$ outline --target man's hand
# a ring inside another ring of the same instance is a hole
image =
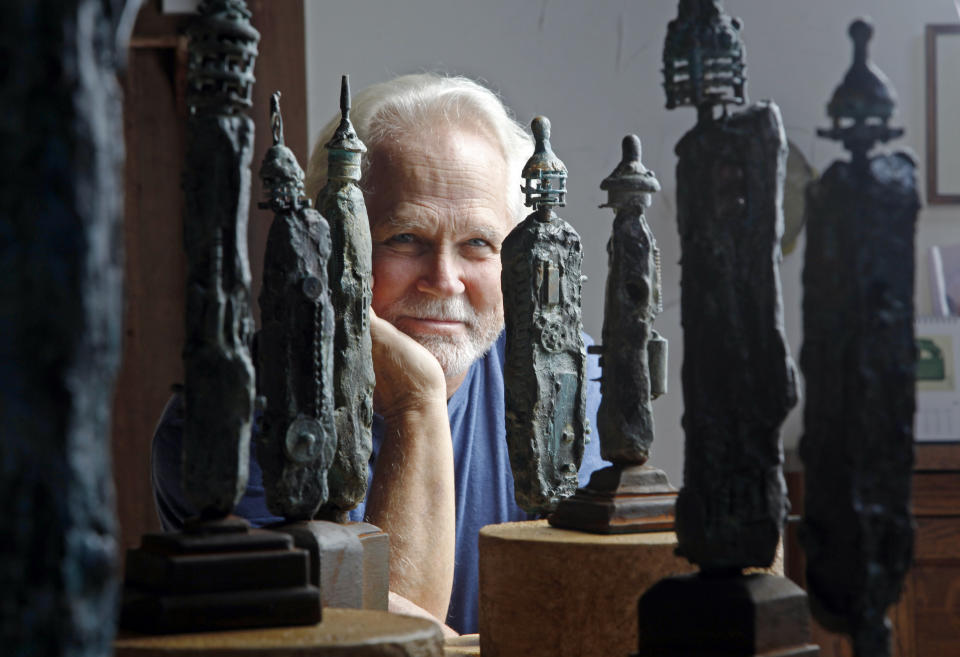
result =
[[[446,405],[446,387],[443,371],[435,357],[421,345],[370,310],[373,365],[376,377],[374,408],[384,417],[385,427],[383,441],[376,462],[366,508],[368,520],[390,534],[390,589],[439,619],[445,619],[452,588],[455,541],[455,521],[453,451]]]

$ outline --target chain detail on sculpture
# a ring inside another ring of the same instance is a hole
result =
[[[250,14],[241,0],[208,0],[200,5],[200,14],[189,29],[187,154],[183,183],[185,198],[184,239],[188,262],[185,360],[184,477],[184,494],[203,518],[228,515],[245,491],[254,393],[254,371],[249,348],[254,326],[250,308],[250,276],[246,244],[254,123],[243,111],[249,108],[259,33],[249,24]]]
[[[806,554],[811,610],[824,627],[850,635],[857,657],[882,657],[891,655],[890,630],[885,611],[897,600],[912,558],[913,536],[910,507],[915,399],[914,286],[914,232],[920,203],[916,187],[916,164],[907,152],[867,156],[872,145],[902,134],[902,129],[886,127],[893,112],[893,93],[882,74],[868,64],[865,47],[873,28],[861,19],[848,28],[855,47],[853,64],[827,107],[834,127],[817,133],[842,142],[852,155],[851,161],[835,161],[807,191],[807,242],[803,280],[804,340],[801,357],[807,392],[800,452],[805,469],[805,516],[800,535]]]
[[[333,307],[337,309],[334,336],[334,392],[337,451],[328,474],[330,489],[328,501],[320,511],[322,517],[345,521],[347,512],[363,500],[367,491],[368,462],[372,448],[373,390],[375,381],[371,353],[371,342],[368,312],[372,294],[372,243],[364,199],[359,187],[361,157],[366,150],[349,120],[350,100],[349,82],[346,74],[342,80],[340,100],[342,119],[332,138],[326,145],[328,152],[328,182],[318,195],[316,206],[330,224],[332,250],[328,270]]]
[[[506,335],[504,384],[506,391],[506,433],[518,504],[532,514],[552,511],[560,500],[574,493],[578,484],[577,473],[583,452],[585,424],[585,353],[581,330],[581,275],[582,247],[578,233],[551,209],[565,204],[566,167],[550,148],[550,122],[544,117],[536,117],[532,124],[537,148],[523,169],[525,202],[535,210],[505,238],[501,255]]]
[[[334,320],[327,280],[327,264],[331,250],[329,225],[304,195],[304,174],[292,151],[284,145],[278,91],[271,100],[271,121],[274,143],[265,156],[260,172],[266,199],[259,207],[273,210],[275,216],[270,229],[265,253],[263,284],[260,299],[262,325],[258,343],[260,392],[267,397],[257,455],[263,471],[267,502],[271,512],[291,520],[310,520],[328,496],[327,475],[336,447],[332,394]]]

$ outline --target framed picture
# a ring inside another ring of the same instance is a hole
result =
[[[918,317],[915,325],[917,354],[916,369],[916,396],[915,439],[922,442],[950,442],[960,440],[960,388],[957,377],[960,370],[960,317]]]
[[[957,125],[957,118],[960,113],[960,76],[957,72],[957,64],[960,60],[960,24],[935,24],[926,26],[927,150],[927,201],[931,204],[960,203],[960,130]]]

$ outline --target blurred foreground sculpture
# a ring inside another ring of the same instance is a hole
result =
[[[787,509],[779,432],[781,423],[797,399],[793,366],[783,330],[779,270],[783,218],[781,204],[787,145],[777,105],[769,101],[752,104],[731,115],[727,105],[746,103],[741,22],[724,14],[719,0],[680,0],[678,18],[670,22],[664,49],[664,82],[668,106],[691,105],[697,108],[698,124],[678,142],[677,195],[682,264],[681,306],[684,346],[682,381],[684,398],[685,478],[675,506],[678,553],[700,566],[699,575],[664,579],[642,596],[639,605],[639,657],[689,654],[814,655],[819,650],[811,644],[805,594],[787,579],[770,575],[742,575],[743,568],[769,566],[774,560]]]
[[[0,525],[0,652],[6,655],[69,655],[77,657],[105,657],[112,654],[118,584],[116,577],[117,548],[113,482],[110,466],[110,410],[121,345],[122,287],[121,223],[123,203],[123,140],[122,101],[116,73],[121,69],[139,1],[65,0],[54,3],[5,3],[0,31],[6,75],[0,76],[4,113],[0,126],[0,160],[3,164],[0,242],[0,411],[4,423],[0,445],[0,496],[6,507]]]
[[[535,210],[504,239],[501,255],[506,339],[504,376],[506,416],[506,434],[518,505],[530,513],[551,512],[560,500],[573,494],[577,487],[577,474],[584,450],[586,357],[581,330],[581,275],[582,247],[578,233],[553,212],[553,207],[565,205],[566,167],[550,148],[550,124],[546,117],[536,117],[531,124],[536,143],[535,151],[524,167],[526,205]]]
[[[272,209],[275,215],[268,237],[264,261],[264,277],[260,300],[262,329],[259,334],[258,349],[260,392],[267,399],[257,454],[263,473],[269,511],[291,520],[310,520],[328,497],[327,473],[336,449],[332,385],[334,320],[327,280],[327,264],[331,251],[329,226],[304,195],[304,174],[291,150],[284,145],[278,91],[272,97],[271,116],[274,143],[264,159],[260,174],[267,199],[259,207]]]
[[[885,616],[888,607],[897,601],[912,558],[913,534],[910,506],[915,399],[914,292],[914,235],[919,206],[914,159],[905,151],[868,156],[874,145],[902,135],[904,130],[886,125],[894,110],[894,95],[885,77],[868,62],[867,45],[873,30],[867,22],[856,19],[848,30],[854,45],[854,62],[826,108],[834,125],[818,135],[841,142],[851,153],[851,161],[835,161],[807,191],[807,242],[804,272],[804,339],[801,360],[808,390],[800,452],[805,465],[805,516],[800,536],[807,556],[807,580],[813,614],[826,628],[850,635],[857,657],[890,656],[890,625]]]
[[[184,238],[188,261],[185,361],[183,483],[185,495],[200,515],[187,521],[182,532],[144,535],[140,549],[128,551],[122,625],[139,631],[157,633],[315,623],[320,620],[320,594],[309,582],[309,555],[283,533],[251,529],[245,520],[229,515],[244,492],[247,481],[250,432],[253,412],[253,367],[248,349],[254,326],[250,309],[250,281],[246,240],[254,124],[244,113],[249,108],[259,33],[249,24],[250,14],[242,0],[205,0],[189,29],[187,156],[182,180],[185,197]]]
[[[651,401],[666,392],[667,342],[651,327],[655,317],[662,309],[662,291],[660,275],[660,253],[643,213],[661,187],[655,175],[642,165],[640,139],[629,134],[622,142],[622,161],[600,186],[608,192],[608,206],[617,212],[608,246],[609,272],[607,277],[602,346],[592,346],[589,350],[600,354],[602,399],[598,412],[598,420],[602,457],[614,464],[593,473],[588,486],[577,490],[575,495],[562,501],[549,521],[554,526],[604,533],[672,530],[676,491],[669,483],[663,471],[646,465],[654,437],[654,425]]]
[[[372,295],[372,244],[364,199],[357,183],[360,178],[361,156],[367,150],[357,136],[349,119],[350,95],[348,78],[344,76],[341,89],[341,122],[328,144],[328,182],[318,195],[315,206],[330,224],[332,252],[328,265],[329,283],[336,316],[334,340],[334,378],[335,424],[338,443],[334,461],[328,474],[330,493],[328,500],[321,510],[322,518],[344,522],[347,512],[363,500],[367,491],[368,463],[372,449],[373,391],[375,381],[371,353],[371,343],[368,313]]]

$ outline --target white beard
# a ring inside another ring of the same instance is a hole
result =
[[[480,314],[461,296],[444,299],[428,296],[417,299],[402,298],[395,301],[379,313],[382,318],[393,324],[401,316],[424,317],[463,322],[468,330],[463,337],[403,331],[431,352],[438,361],[447,377],[456,376],[466,371],[472,363],[486,354],[498,337],[503,327],[502,305],[486,313]]]

